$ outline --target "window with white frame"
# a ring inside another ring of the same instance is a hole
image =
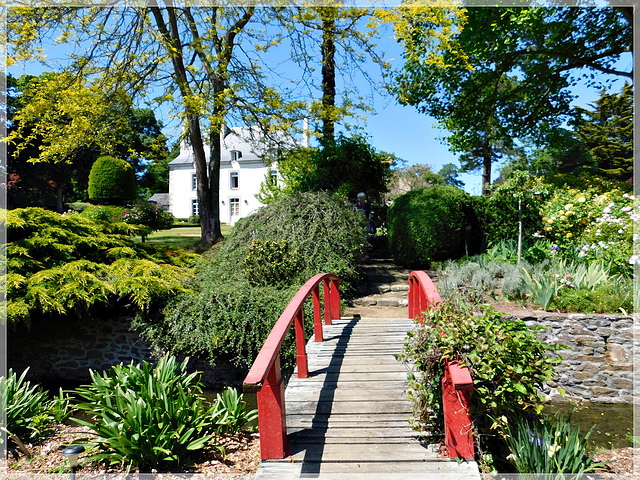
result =
[[[239,187],[239,173],[237,172],[231,172],[230,175],[230,188],[233,189],[238,189]]]
[[[197,199],[192,199],[191,203],[191,207],[192,215],[199,215],[199,204]]]
[[[192,190],[197,190],[197,176],[194,172],[191,177],[191,182]]]
[[[230,204],[230,212],[231,216],[239,216],[240,214],[240,199],[238,198],[230,198],[229,202]]]

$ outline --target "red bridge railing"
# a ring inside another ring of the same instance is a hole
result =
[[[473,382],[468,368],[460,365],[458,361],[450,361],[445,362],[444,376],[442,380],[444,421],[445,425],[445,441],[446,453],[449,458],[457,458],[474,459],[474,447],[472,427],[472,421],[469,414],[470,404],[470,392],[473,388]],[[423,271],[412,271],[409,277],[408,312],[410,318],[418,318],[420,322],[424,320],[423,313],[427,310],[436,307],[442,300],[434,284],[428,275]]]
[[[320,284],[323,284],[324,298],[324,324],[331,325],[332,319],[340,318],[340,309],[339,276],[327,273],[316,275],[306,282],[292,299],[272,329],[243,383],[245,391],[257,391],[258,417],[260,436],[260,454],[262,460],[285,458],[289,452],[287,437],[284,384],[281,374],[279,352],[291,325],[295,323],[298,378],[308,378],[308,369],[304,325],[303,306],[306,300],[311,296],[313,300],[314,330],[314,341],[323,342],[320,300]]]

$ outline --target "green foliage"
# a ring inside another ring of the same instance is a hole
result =
[[[562,347],[541,342],[536,334],[537,328],[528,327],[523,320],[504,320],[501,314],[484,305],[478,313],[467,304],[447,301],[439,307],[426,312],[424,322],[418,324],[410,334],[401,356],[404,361],[413,366],[410,373],[410,385],[415,411],[420,421],[443,431],[441,382],[445,359],[460,359],[470,369],[474,384],[474,391],[471,397],[473,418],[477,428],[483,429],[482,423],[487,414],[495,416],[506,415],[510,416],[525,410],[542,408],[539,390],[544,383],[551,380],[561,357],[551,354]]]
[[[127,161],[108,156],[104,156],[98,158],[92,167],[89,175],[88,192],[89,197],[93,202],[119,204],[131,202],[136,199],[136,189],[135,176],[133,168]]]
[[[539,210],[547,195],[548,188],[537,179],[529,177],[518,181],[512,180],[493,186],[490,197],[474,197],[474,204],[486,238],[495,243],[504,240],[518,239],[520,213],[518,206],[522,206],[523,239],[528,239],[541,228],[541,216]]]
[[[207,358],[211,364],[229,363],[244,370],[248,370],[278,318],[299,289],[299,284],[286,288],[269,286],[253,287],[244,279],[235,278],[214,265],[203,266],[193,283],[187,286],[194,292],[183,294],[171,301],[165,310],[163,318],[157,321],[148,321],[139,317],[137,325],[158,350],[174,354],[182,354]],[[295,364],[295,349],[292,333],[287,339],[281,351],[283,368],[289,368]],[[312,333],[312,312],[309,305],[305,310],[307,337]]]
[[[246,277],[252,285],[256,286],[263,285],[269,285],[290,284],[292,278],[295,278],[302,265],[302,260],[299,255],[299,248],[290,248],[286,240],[280,242],[255,240],[250,243],[248,252],[241,265]]]
[[[168,464],[188,464],[193,457],[193,452],[211,446],[214,439],[217,420],[214,407],[207,407],[202,392],[202,386],[198,379],[199,372],[187,373],[187,359],[179,365],[174,357],[163,357],[154,368],[147,361],[137,365],[116,365],[101,375],[90,370],[92,383],[78,388],[74,392],[80,399],[77,408],[91,416],[92,421],[73,419],[79,424],[89,427],[96,436],[85,440],[97,446],[98,452],[91,456],[89,460],[103,460],[112,465],[125,464],[128,470],[131,466],[156,468]]]
[[[577,107],[578,117],[575,121],[578,136],[583,140],[588,151],[595,161],[595,165],[599,173],[607,177],[622,181],[630,181],[633,177],[633,87],[626,82],[619,94],[610,94],[603,89],[600,97],[595,103],[593,111]]]
[[[274,324],[303,283],[317,273],[331,272],[343,279],[340,289],[343,294],[349,293],[349,283],[357,279],[356,260],[361,254],[364,230],[361,216],[343,201],[334,195],[326,193],[302,193],[292,196],[287,196],[267,206],[236,224],[215,257],[201,262],[191,282],[186,286],[190,292],[177,296],[167,307],[162,318],[154,319],[139,318],[137,324],[144,334],[159,350],[174,353],[203,356],[213,363],[227,362],[246,370],[252,363]],[[292,334],[287,337],[282,350],[283,368],[291,368],[295,361],[295,349]],[[310,299],[305,307],[305,323],[307,337],[312,333],[312,312]],[[277,260],[277,265],[269,266],[262,264],[270,259]]]
[[[337,275],[343,280],[342,289],[348,290],[349,284],[358,278],[356,267],[358,258],[362,255],[362,245],[364,241],[364,226],[362,216],[353,210],[349,204],[335,195],[328,193],[302,193],[285,197],[279,201],[262,208],[256,213],[236,224],[231,234],[226,240],[219,254],[227,272],[239,272],[238,266],[247,258],[249,247],[254,240],[282,243],[286,241],[290,251],[297,251],[301,264],[296,276],[291,278],[288,284],[301,284],[317,273],[331,272]]]
[[[250,411],[246,410],[247,405],[243,400],[243,395],[238,395],[237,389],[231,388],[227,388],[221,393],[216,394],[215,411],[214,416],[216,419],[216,434],[231,434],[245,429],[258,418],[258,411],[254,409]]]
[[[544,225],[542,232],[545,237],[557,244],[561,254],[570,258],[577,256],[587,261],[603,261],[611,265],[612,273],[621,274],[630,277],[632,272],[631,260],[633,253],[633,222],[637,215],[634,205],[634,197],[616,188],[604,193],[597,193],[597,189],[589,185],[586,189],[558,188],[541,209]]]
[[[522,473],[545,474],[555,474],[559,473],[578,474],[602,470],[606,462],[594,462],[594,454],[590,454],[587,442],[595,427],[592,427],[586,435],[582,436],[579,428],[571,426],[570,421],[556,413],[551,419],[543,418],[529,422],[519,415],[510,423],[505,416],[496,421],[496,426],[506,441],[511,453],[508,457],[515,466],[517,472]],[[548,479],[559,478],[555,475],[549,476],[537,475],[536,478]]]
[[[25,379],[28,372],[28,367],[19,377],[10,368],[7,378],[0,378],[0,406],[6,414],[6,427],[2,428],[10,435],[14,435],[23,441],[37,439],[49,432],[54,422],[63,416],[54,416],[54,405],[58,413],[60,409],[60,404],[50,400],[45,392],[38,386]]]
[[[461,190],[450,186],[436,186],[411,191],[398,198],[390,208],[388,214],[389,242],[390,250],[396,262],[405,265],[414,265],[427,266],[433,261],[444,260],[478,252],[480,247],[481,234],[479,224],[472,205],[471,197]]]
[[[50,314],[63,315],[83,312],[94,306],[113,305],[119,297],[131,303],[138,309],[146,310],[155,302],[165,299],[167,295],[183,290],[181,284],[189,273],[178,268],[193,262],[195,255],[134,242],[130,235],[139,233],[139,228],[122,222],[94,221],[87,218],[94,211],[111,219],[112,211],[101,207],[88,209],[82,214],[62,215],[38,208],[20,209],[7,211],[7,234],[8,272],[6,276],[8,301],[7,316],[9,323],[14,325]]]
[[[387,182],[390,177],[390,168],[394,161],[393,157],[383,152],[378,152],[361,136],[346,137],[341,134],[334,143],[330,142],[322,148],[299,148],[285,152],[278,160],[280,183],[274,185],[269,177],[262,185],[259,199],[265,203],[270,203],[286,195],[302,192],[330,191],[336,193],[343,198],[355,199],[356,193],[365,192],[371,200],[379,204],[382,203],[382,196],[387,190]]]
[[[633,291],[633,285],[630,280],[618,279],[620,280],[610,279],[607,283],[596,285],[593,289],[581,288],[564,288],[558,296],[554,298],[549,309],[567,312],[600,313],[607,313],[632,312],[634,296]]]

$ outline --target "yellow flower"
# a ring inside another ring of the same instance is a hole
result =
[[[547,231],[551,231],[553,229],[550,227],[545,227],[546,232]]]
[[[567,238],[571,238],[573,236],[572,233],[569,232],[567,235]]]
[[[570,216],[574,214],[573,213],[572,211],[567,211],[566,214],[566,216]]]
[[[584,203],[586,200],[587,199],[583,196],[582,196],[578,198],[578,202],[580,203]]]
[[[571,210],[572,207],[573,209],[573,205],[571,204],[566,204],[565,207],[566,210]]]
[[[543,217],[542,221],[545,222],[549,221],[548,220],[548,218],[547,217]]]

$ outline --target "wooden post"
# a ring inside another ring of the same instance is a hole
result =
[[[474,387],[468,368],[459,366],[458,362],[447,362],[445,363],[444,376],[442,380],[445,441],[449,458],[455,458],[474,459],[474,451],[472,421],[469,413],[470,403],[470,391]]]
[[[323,282],[324,296],[324,325],[332,325],[331,300],[330,302],[331,297],[329,281],[326,278]]]
[[[306,342],[304,328],[304,319],[302,305],[295,318],[295,332],[297,356],[297,367],[298,369],[297,378],[308,378],[308,366],[306,348]]]
[[[313,301],[314,323],[314,342],[323,342],[323,334],[321,317],[320,306],[319,286],[315,287],[312,293]]]
[[[284,380],[281,376],[280,363],[279,357],[277,357],[269,372],[264,384],[257,394],[257,401],[259,414],[258,419],[261,438],[269,439],[269,441],[260,441],[260,454],[262,460],[273,459],[281,459],[287,456],[289,448],[287,438],[285,399],[284,393],[285,391]]]
[[[338,286],[338,281],[331,279],[331,292],[330,296],[331,300],[331,319],[340,319],[340,294]]]

